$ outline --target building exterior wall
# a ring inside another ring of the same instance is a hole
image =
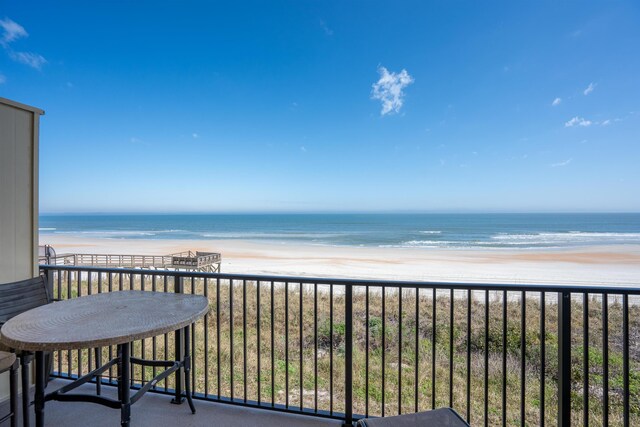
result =
[[[0,284],[29,278],[38,274],[38,154],[39,118],[44,111],[0,97]],[[8,376],[4,373],[0,378],[0,401],[8,397]]]

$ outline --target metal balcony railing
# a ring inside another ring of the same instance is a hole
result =
[[[194,398],[339,419],[349,424],[364,416],[386,416],[427,410],[442,406],[452,406],[473,425],[635,425],[640,425],[640,288],[573,286],[402,282],[248,275],[41,265],[55,298],[64,299],[95,293],[131,289],[202,294],[209,298],[211,310],[204,320],[192,326],[191,340],[193,363],[190,378]],[[91,350],[57,352],[54,356],[54,376],[72,379],[90,371],[94,363]],[[144,358],[169,358],[174,352],[172,333],[134,343],[131,355]],[[154,376],[153,368],[132,370],[132,387],[141,387]],[[177,380],[170,378],[151,387],[154,392],[171,393]],[[112,357],[113,348],[103,348],[104,357]],[[114,372],[110,372],[104,383],[114,382]]]

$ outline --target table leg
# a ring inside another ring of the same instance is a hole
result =
[[[96,348],[95,351],[95,364],[96,368],[98,368],[102,366],[102,360],[101,355],[102,353],[101,348]],[[96,393],[99,397],[101,394],[101,375],[97,375],[99,376],[96,376]]]
[[[30,372],[29,366],[33,358],[33,353],[25,352],[23,351],[20,356],[21,372],[21,380],[22,390],[29,390],[30,386],[29,378]],[[22,403],[23,425],[28,426],[30,425],[30,397],[29,393],[22,393]]]
[[[45,395],[45,385],[46,377],[44,352],[38,350],[35,354],[36,375],[35,382],[35,415],[36,427],[44,427],[44,417]]]
[[[121,403],[121,426],[128,427],[130,422],[130,409],[131,405],[130,398],[130,343],[118,344],[118,384],[119,396]]]
[[[182,391],[183,381],[183,369],[181,368],[175,371],[175,393],[174,397],[170,403],[179,404],[183,403],[184,399]],[[184,339],[183,332],[182,328],[175,331],[175,340],[174,349],[175,361],[182,362],[184,358],[183,351],[184,351],[183,344]]]
[[[183,369],[184,367],[185,387],[186,397],[191,410],[195,414],[196,410],[192,399],[191,392],[191,380],[190,373],[191,367],[190,344],[190,324],[184,328],[184,362]]]

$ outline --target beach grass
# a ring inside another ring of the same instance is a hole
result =
[[[382,287],[373,287],[369,293],[368,324],[364,288],[355,288],[353,314],[353,413],[377,416],[412,412],[433,407],[451,406],[464,416],[469,412],[471,425],[483,425],[486,399],[488,425],[503,423],[503,362],[506,366],[505,421],[507,425],[520,424],[521,362],[521,324],[525,326],[525,371],[524,384],[526,425],[539,425],[541,413],[541,344],[540,321],[541,307],[539,293],[527,293],[526,318],[522,320],[520,292],[508,292],[506,302],[507,325],[503,337],[503,292],[489,292],[489,320],[485,346],[485,292],[473,292],[468,306],[466,291],[456,291],[452,300],[450,291],[438,290],[434,301],[432,289],[421,289],[417,300],[415,288],[402,291],[402,312],[398,290],[387,288],[382,315]],[[272,403],[341,413],[345,411],[345,301],[343,288],[335,285],[332,298],[327,285],[319,284],[315,312],[313,285],[276,283],[247,281],[209,280],[184,281],[184,292],[206,295],[210,302],[210,313],[194,326],[193,391],[214,398],[221,396],[260,401],[267,406]],[[600,295],[589,299],[588,325],[589,425],[602,425],[603,368],[602,303]],[[623,385],[622,318],[621,297],[609,296],[609,425],[621,425]],[[549,425],[557,425],[558,334],[556,301],[548,295],[545,307],[546,350],[544,382],[545,422]],[[572,302],[572,420],[576,425],[584,425],[583,304],[582,295],[574,295]],[[630,326],[630,405],[632,426],[640,421],[640,307],[633,299],[629,312]],[[55,294],[63,299],[109,290],[107,277],[85,275],[63,274],[59,283],[54,281]],[[173,278],[113,274],[110,290],[138,289],[174,292]],[[151,358],[155,346],[157,358],[173,357],[174,337],[170,334],[135,343],[131,354]],[[54,368],[77,375],[89,371],[90,351],[62,352],[54,358]],[[136,367],[132,374],[137,383],[152,379],[153,369]],[[157,384],[158,389],[175,387],[174,378]],[[488,361],[487,393],[485,397],[485,353]],[[107,360],[109,350],[104,348],[102,358]],[[258,320],[258,295],[260,300],[260,316]],[[471,323],[467,323],[469,306]],[[368,387],[366,378],[368,353]],[[467,409],[467,392],[471,403]],[[416,305],[420,316],[415,317]]]

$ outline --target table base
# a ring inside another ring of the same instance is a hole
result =
[[[131,414],[131,406],[160,381],[175,373],[176,379],[175,396],[170,403],[181,404],[186,399],[192,412],[196,413],[191,394],[189,375],[191,364],[190,348],[189,344],[190,326],[175,331],[176,347],[176,360],[149,360],[136,358],[130,356],[131,343],[118,344],[117,349],[117,357],[96,369],[51,393],[45,394],[46,370],[44,352],[38,351],[35,355],[36,372],[35,397],[34,403],[36,423],[36,427],[44,427],[44,409],[46,401],[75,402],[86,402],[95,403],[115,409],[121,409],[121,426],[129,426]],[[167,368],[144,385],[132,395],[130,386],[131,380],[131,374],[130,370],[132,364],[141,366],[162,367]],[[117,366],[118,400],[101,396],[101,375],[115,364]],[[68,393],[83,384],[96,378],[96,395]],[[184,378],[185,393],[183,394],[181,386]],[[96,366],[101,363],[96,352]]]

